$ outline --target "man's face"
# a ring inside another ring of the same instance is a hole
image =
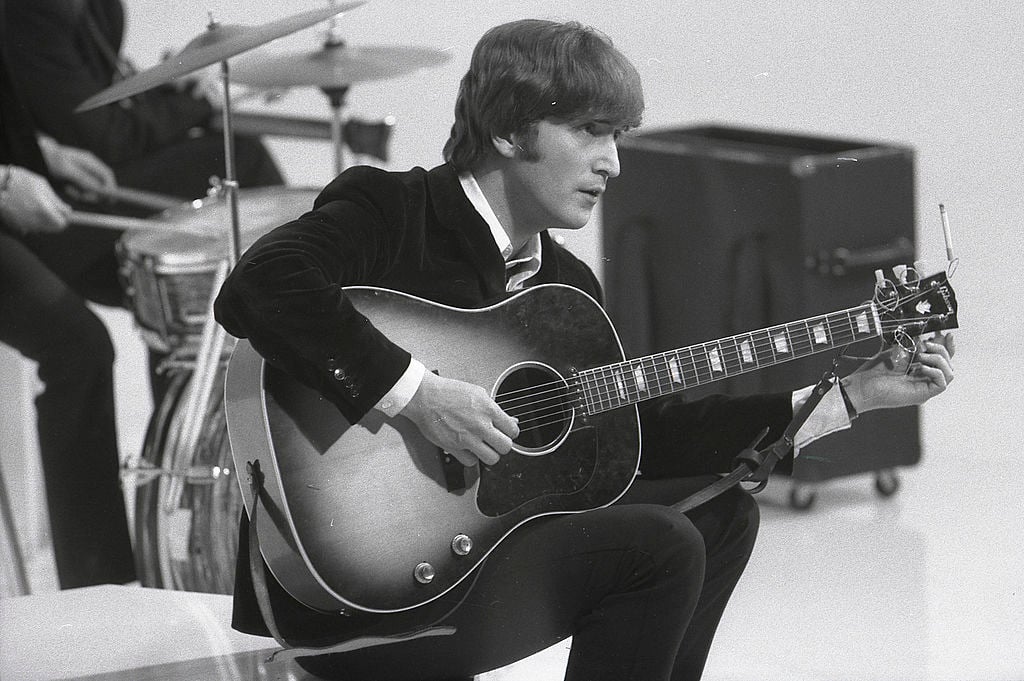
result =
[[[616,177],[620,171],[616,142],[621,131],[609,123],[598,121],[566,122],[543,120],[536,125],[536,134],[528,139],[517,138],[517,143],[526,149],[513,164],[507,181],[511,206],[517,224],[540,229],[552,228],[578,229],[587,223],[610,178]]]

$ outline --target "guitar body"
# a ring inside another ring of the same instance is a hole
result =
[[[384,613],[407,610],[432,601],[456,587],[513,529],[538,516],[583,511],[611,504],[627,490],[639,465],[639,422],[635,407],[587,414],[571,379],[577,370],[623,360],[622,350],[612,325],[596,302],[576,289],[558,284],[532,287],[492,307],[464,311],[393,291],[364,287],[345,289],[354,306],[388,337],[438,374],[483,386],[524,425],[534,419],[540,428],[524,429],[513,450],[493,467],[463,467],[425,439],[411,422],[400,416],[390,420],[374,410],[357,423],[349,423],[331,402],[263,361],[246,341],[238,342],[226,375],[226,414],[236,470],[243,472],[252,461],[258,463],[264,484],[258,527],[261,550],[277,581],[300,602],[324,611],[359,610]],[[239,480],[250,517],[256,503],[243,475]],[[516,399],[523,392],[543,395],[540,401]]]

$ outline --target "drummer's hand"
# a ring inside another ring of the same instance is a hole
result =
[[[71,208],[57,195],[44,177],[20,166],[10,166],[10,177],[0,205],[0,217],[4,222],[22,233],[37,232],[59,232],[67,226]]]
[[[97,190],[114,188],[118,184],[111,168],[89,151],[60,144],[48,136],[41,135],[38,140],[49,171],[55,179],[70,182],[87,195]]]

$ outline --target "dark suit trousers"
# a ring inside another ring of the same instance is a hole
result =
[[[119,473],[112,374],[114,351],[106,328],[68,283],[43,264],[23,242],[0,231],[0,342],[10,345],[27,358],[38,363],[38,374],[45,388],[36,400],[37,424],[53,543],[60,586],[70,588],[106,583],[124,583],[136,578]],[[65,275],[85,288],[99,290],[116,283],[111,236],[94,234],[82,241]],[[115,297],[109,290],[103,298]]]
[[[443,623],[457,626],[456,634],[326,656],[299,658],[299,663],[310,672],[326,678],[360,681],[417,680],[463,678],[519,660],[572,635],[573,639],[566,677],[567,681],[681,681],[700,678],[720,617],[752,551],[759,520],[755,501],[737,488],[683,516],[664,505],[684,498],[710,481],[708,477],[637,482],[622,501],[611,507],[585,513],[536,519],[515,532],[494,551],[462,605]],[[319,624],[329,628],[329,616],[320,616]]]

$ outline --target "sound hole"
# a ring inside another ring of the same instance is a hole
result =
[[[536,363],[525,363],[509,369],[499,381],[495,399],[502,409],[519,420],[520,434],[514,441],[514,450],[527,455],[539,455],[548,453],[564,441],[572,425],[573,411],[568,395],[568,389],[564,379],[548,366]]]

